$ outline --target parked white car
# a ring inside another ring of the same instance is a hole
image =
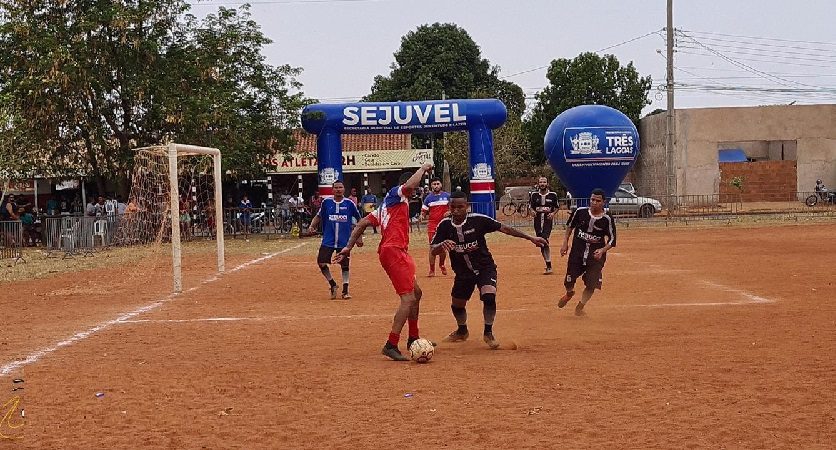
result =
[[[641,197],[629,192],[625,189],[619,188],[609,202],[609,210],[612,215],[633,215],[644,218],[651,217],[655,214],[661,211],[662,207],[661,203],[655,199],[647,197]]]

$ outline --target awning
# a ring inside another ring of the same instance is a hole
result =
[[[733,149],[720,149],[718,152],[718,162],[722,163],[737,162],[748,162],[748,158],[742,148],[735,148]]]

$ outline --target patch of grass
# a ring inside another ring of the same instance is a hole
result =
[[[170,258],[170,245],[166,243],[161,245],[153,245],[111,248],[97,251],[87,257],[80,254],[65,258],[63,252],[53,252],[50,256],[43,248],[23,248],[23,261],[4,260],[0,262],[0,282],[10,282],[34,279],[41,279],[68,273],[84,272],[96,269],[113,269],[117,268],[121,271],[129,270],[154,259],[163,259]],[[293,252],[304,251],[312,245],[319,246],[319,240],[314,238],[298,239],[266,239],[262,236],[254,236],[249,241],[242,238],[225,240],[225,253],[226,257],[245,256],[255,256],[282,250],[297,245],[301,242],[311,242]],[[196,240],[189,242],[183,242],[182,253],[184,259],[204,255],[208,261],[214,261],[213,255],[216,250],[215,240]]]

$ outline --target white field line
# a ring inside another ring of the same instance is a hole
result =
[[[155,309],[167,302],[174,300],[182,294],[172,293],[162,299],[122,314],[116,318],[99,324],[84,331],[79,332],[49,347],[40,349],[30,354],[24,359],[11,362],[0,367],[0,377],[6,376],[17,369],[34,363],[49,354],[87,338],[94,334],[117,324],[125,323],[139,315]],[[308,243],[304,242],[295,246],[284,249],[241,264],[229,270],[228,273],[233,273],[286,252],[300,247]],[[201,286],[218,280],[222,275],[216,274],[202,281]],[[199,286],[184,291],[187,293],[197,290]]]
[[[333,315],[288,315],[245,317],[218,317],[183,319],[147,319],[125,320],[119,324],[145,324],[149,323],[164,324],[189,323],[238,322],[248,321],[252,322],[271,321],[303,321],[336,319],[343,320],[379,318],[391,318],[393,313],[382,313],[378,314],[355,314]],[[772,300],[760,301],[744,300],[742,301],[718,302],[693,302],[650,304],[616,305],[596,304],[594,308],[611,309],[650,308],[706,307],[731,306],[741,306],[774,303]],[[550,311],[559,311],[555,305],[551,307],[534,308],[498,309],[498,313],[540,313]],[[435,311],[433,312],[422,312],[420,316],[445,316],[450,312]]]
[[[733,293],[740,295],[747,299],[749,303],[758,303],[762,304],[767,303],[774,303],[775,300],[756,295],[747,291],[731,287],[721,284],[705,280],[702,280],[702,283],[707,286]]]

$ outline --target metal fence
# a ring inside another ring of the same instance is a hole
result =
[[[688,224],[709,221],[723,221],[730,222],[750,218],[799,219],[821,217],[836,217],[836,196],[812,192],[795,192],[773,197],[772,201],[743,202],[740,195],[729,194],[685,195],[666,199],[677,206],[670,208],[649,201],[661,197],[644,197],[648,201],[626,198],[608,200],[608,212],[621,222],[638,224],[659,222]],[[517,227],[532,226],[534,214],[527,202],[510,200],[506,198],[497,202],[496,218],[504,223]],[[566,222],[571,211],[578,207],[588,206],[588,199],[561,198],[559,202],[561,208],[555,216],[555,222]]]
[[[739,195],[691,195],[675,197],[676,208],[664,208],[655,203],[650,211],[647,203],[622,201],[619,205],[610,198],[609,213],[627,226],[660,223],[666,225],[699,223],[709,221],[737,221],[747,217],[787,220],[810,218],[836,218],[836,197],[826,193],[795,192],[769,202],[742,202]],[[18,221],[0,222],[1,237],[0,258],[22,260],[22,247],[41,242],[49,256],[89,256],[107,247],[149,243],[168,240],[167,229],[159,230],[163,217],[156,217],[149,221],[158,224],[155,230],[138,230],[142,227],[128,215],[111,215],[99,217],[75,216],[46,217],[34,224],[25,225]],[[276,237],[304,237],[313,217],[308,207],[286,208],[254,208],[248,211],[237,208],[224,209],[222,229],[225,235],[234,238],[239,237],[264,236],[268,239]],[[470,205],[473,212],[489,212],[494,207],[497,220],[515,227],[533,227],[534,214],[525,201],[512,201],[504,198],[493,204]],[[194,212],[187,222],[181,217],[182,240],[186,241],[197,238],[214,239],[217,229],[211,214]],[[588,199],[562,198],[554,220],[556,227],[565,224],[572,210],[578,207],[588,206]],[[422,230],[421,224],[413,221],[410,229]]]
[[[240,235],[247,237],[251,235],[263,235],[268,238],[290,235],[294,228],[303,232],[309,227],[313,217],[307,207],[293,208],[253,208],[245,211],[239,208],[226,208],[223,215],[224,219],[223,229],[225,234],[235,238]]]
[[[63,257],[79,255],[86,256],[92,256],[95,251],[107,248],[113,245],[115,235],[123,220],[121,216],[112,215],[99,217],[77,216],[46,217],[43,221],[43,230],[42,234],[43,244],[47,251],[48,256],[53,256],[54,253],[63,253]]]
[[[21,221],[0,221],[0,259],[12,259],[16,262],[22,260],[22,248],[24,241],[23,227]]]

